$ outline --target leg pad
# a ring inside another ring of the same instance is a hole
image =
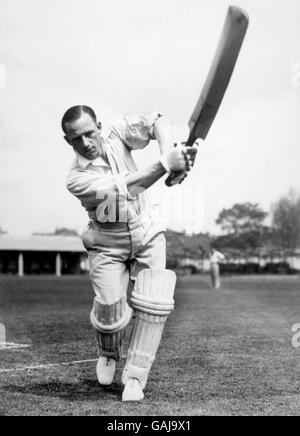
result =
[[[140,382],[142,389],[146,387],[149,372],[155,359],[156,353],[160,343],[163,330],[165,324],[168,316],[174,308],[174,292],[176,281],[176,276],[174,272],[166,270],[144,270],[138,275],[131,301],[132,306],[136,311],[136,319],[128,352],[127,362],[123,374],[122,381],[125,385],[129,378],[137,378]]]
[[[96,330],[96,337],[100,355],[118,360],[120,359],[122,352],[123,339],[125,334],[125,330],[131,319],[133,311],[128,305],[125,297],[114,304],[110,305],[105,305],[101,303],[98,297],[95,297],[93,309],[90,315],[90,319],[93,326]]]

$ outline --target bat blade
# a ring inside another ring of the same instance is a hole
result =
[[[202,92],[189,121],[190,137],[187,145],[192,145],[197,138],[205,139],[208,133],[218,111],[231,78],[248,26],[249,21],[247,13],[238,7],[230,6],[227,15],[217,50],[205,82]]]
[[[205,139],[216,116],[231,78],[248,27],[249,21],[247,13],[238,7],[230,6],[228,10],[225,22],[216,52],[200,96],[189,121],[189,126],[190,134],[185,146],[192,146],[198,138]],[[166,186],[173,186],[172,180],[179,174],[173,173],[166,179]]]

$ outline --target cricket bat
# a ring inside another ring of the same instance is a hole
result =
[[[247,13],[238,7],[230,6],[227,15],[224,26],[216,52],[205,83],[197,103],[188,124],[190,132],[185,146],[191,147],[198,138],[205,139],[215,118],[231,78],[241,47],[248,27],[249,19]],[[169,176],[165,182],[167,186],[172,186],[174,180],[179,172],[174,172]]]

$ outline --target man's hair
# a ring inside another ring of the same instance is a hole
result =
[[[77,120],[81,117],[83,113],[86,113],[91,116],[91,117],[94,121],[96,125],[97,123],[97,117],[93,109],[87,106],[83,105],[79,105],[72,107],[67,110],[62,119],[61,124],[62,129],[66,135],[66,123],[68,123],[73,122]]]

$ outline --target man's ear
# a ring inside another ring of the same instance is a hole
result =
[[[69,139],[65,134],[64,138],[67,143],[71,146],[72,146],[72,145],[69,140]]]
[[[98,122],[97,127],[99,130],[100,132],[102,130],[102,126],[101,122]]]

